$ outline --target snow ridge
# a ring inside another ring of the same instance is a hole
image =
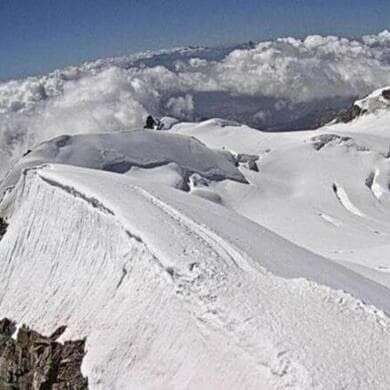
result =
[[[57,187],[68,193],[76,198],[79,198],[85,201],[93,207],[98,209],[98,210],[107,214],[114,215],[114,212],[108,208],[101,202],[98,199],[91,197],[86,196],[86,195],[72,187],[64,185],[54,180],[40,176],[41,179],[46,182],[50,185],[56,187]],[[28,174],[28,168],[24,173],[25,175]]]
[[[95,172],[79,168],[50,166],[36,171],[28,171],[17,188],[17,206],[10,220],[10,229],[0,244],[0,253],[5,260],[1,265],[1,310],[44,330],[57,321],[66,321],[68,325],[67,337],[87,335],[87,353],[82,372],[90,377],[91,388],[155,387],[202,388],[224,387],[312,389],[320,383],[328,388],[337,388],[349,383],[356,387],[363,386],[362,378],[367,389],[377,389],[388,380],[387,362],[389,357],[384,344],[383,334],[389,326],[388,318],[346,294],[302,280],[286,280],[266,272],[206,228],[155,196],[142,186],[130,180],[125,193],[132,210],[133,222],[111,209],[110,199],[101,192],[111,180],[119,195],[123,192],[120,183],[126,179],[118,174],[103,173],[95,183],[86,184],[86,177],[97,177]],[[153,244],[154,232],[146,230],[146,220],[155,221],[158,215],[164,230],[174,230],[176,240],[165,247]],[[96,200],[90,202],[89,185],[105,208],[96,207]],[[377,353],[375,362],[361,362],[370,351]],[[64,176],[66,172],[80,175],[80,183]],[[210,211],[209,202],[196,199],[195,203]],[[337,351],[327,337],[339,338]],[[134,231],[142,240],[127,236],[126,231]],[[44,240],[57,231],[61,231],[55,240]],[[343,340],[340,332],[348,334],[348,340]]]
[[[100,134],[95,135],[89,134],[81,134],[73,136],[62,136],[43,142],[14,165],[0,185],[0,193],[12,188],[17,182],[24,169],[50,163],[66,164],[120,173],[127,173],[132,167],[153,168],[175,163],[184,183],[186,182],[192,173],[197,173],[208,179],[217,181],[228,179],[246,183],[246,179],[238,169],[235,158],[228,152],[210,149],[196,138],[164,132],[145,130],[136,130],[127,132]]]

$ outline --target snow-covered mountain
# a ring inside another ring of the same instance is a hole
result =
[[[212,119],[201,122],[169,122],[168,131],[139,130],[96,134],[63,135],[41,143],[12,167],[1,184],[0,214],[9,224],[0,244],[0,313],[19,322],[26,322],[45,335],[60,324],[68,325],[63,338],[86,338],[86,354],[82,367],[92,389],[174,388],[179,389],[219,388],[272,389],[388,389],[390,385],[390,131],[390,117],[385,88],[356,103],[363,112],[349,123],[333,123],[313,131],[267,133],[224,119]]]

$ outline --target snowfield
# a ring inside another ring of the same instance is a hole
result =
[[[101,90],[117,98],[118,88],[121,103],[130,101],[121,80],[126,67],[106,70],[111,61],[73,69],[62,75],[65,93],[57,93],[55,79],[49,77],[52,95],[35,87],[23,107],[7,104],[21,92],[17,81],[0,90],[0,104],[13,131],[1,133],[7,139],[0,157],[2,180],[0,186],[0,216],[10,224],[0,243],[0,313],[46,334],[61,325],[68,325],[63,339],[87,337],[87,352],[82,368],[92,389],[337,389],[388,390],[390,386],[390,98],[385,87],[354,103],[362,110],[359,116],[349,123],[332,123],[317,130],[273,133],[262,132],[226,118],[186,123],[171,117],[164,118],[164,131],[131,130],[125,114],[114,114],[122,126],[103,129],[107,112],[99,106]],[[210,57],[213,53],[200,50],[208,59],[188,60],[194,53],[177,52],[196,68],[206,66],[208,61],[241,63],[253,54],[289,48],[296,57],[320,58],[332,48],[342,48],[356,60],[380,54],[374,48],[389,45],[388,32],[358,42],[312,36],[304,41],[285,39],[232,53],[225,59]],[[88,102],[75,113],[77,127],[68,132],[61,131],[75,122],[69,115],[81,90],[99,100],[99,104]],[[176,114],[191,108],[191,97],[174,95],[167,104]],[[30,145],[30,136],[35,140],[46,139],[13,163],[15,150]],[[95,128],[82,120],[87,106],[96,108]],[[381,78],[387,80],[387,66],[379,57],[374,61]],[[143,90],[144,85],[137,79],[126,79],[136,91]],[[363,88],[354,76],[349,82],[359,90],[372,84],[369,76]],[[55,117],[62,124],[54,131],[45,125]],[[42,132],[34,133],[37,117],[44,118]],[[156,82],[160,80],[149,68],[141,68]],[[153,61],[153,55],[132,60]],[[112,72],[108,90],[105,72]],[[103,84],[90,80],[97,76]]]
[[[60,163],[121,173],[128,173],[132,167],[147,168],[155,168],[170,164],[175,164],[181,173],[183,181],[192,174],[196,173],[207,179],[221,180],[228,179],[246,182],[244,177],[237,168],[234,157],[228,152],[210,150],[203,144],[195,138],[150,130],[139,130],[135,131],[106,134],[89,135],[83,134],[72,136],[64,135],[42,143],[18,162],[5,178],[0,188],[2,192],[15,185],[24,169],[46,163]]]
[[[366,304],[347,293],[309,280],[316,279],[339,285],[390,313],[390,292],[383,287],[298,247],[223,207],[164,186],[160,188],[121,175],[68,166],[51,165],[26,171],[15,190],[17,194],[8,232],[0,243],[1,261],[1,312],[31,324],[43,331],[65,322],[69,327],[64,337],[87,337],[87,354],[83,367],[92,388],[294,388],[301,389],[322,388],[331,389],[346,388],[385,389],[390,381],[389,319],[382,311]],[[300,273],[309,279],[298,278]]]
[[[187,123],[176,125],[173,132],[194,136],[214,148],[223,148],[234,153],[252,153],[260,156],[258,173],[241,169],[250,185],[245,186],[230,182],[213,183],[210,187],[220,196],[224,205],[297,244],[323,256],[341,262],[346,266],[390,286],[390,189],[390,135],[389,131],[390,111],[384,109],[366,114],[347,124],[330,125],[314,131],[275,133],[263,133],[244,126],[239,128],[207,123]]]

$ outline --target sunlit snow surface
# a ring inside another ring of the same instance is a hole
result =
[[[199,123],[178,123],[162,133],[141,130],[114,134],[63,136],[41,144],[18,163],[1,185],[6,192],[0,207],[2,215],[8,218],[9,228],[0,245],[0,312],[19,321],[24,321],[46,334],[61,323],[69,326],[64,338],[87,337],[87,354],[82,367],[93,389],[173,388],[246,389],[388,389],[390,385],[390,209],[389,110],[375,105],[374,110],[348,124],[333,125],[313,131],[274,134],[264,133],[230,121],[215,119]],[[259,172],[250,170],[233,157],[243,153],[258,155]]]
[[[50,163],[60,163],[120,173],[128,173],[133,167],[146,168],[152,168],[161,167],[168,164],[176,164],[183,180],[195,173],[205,178],[218,181],[228,179],[246,182],[245,178],[236,166],[236,161],[231,153],[217,150],[212,150],[195,138],[162,131],[146,130],[135,130],[127,132],[99,134],[83,134],[71,136],[64,135],[42,143],[20,160],[5,177],[0,186],[0,192],[4,192],[8,188],[14,186],[18,180],[22,171],[30,167]]]
[[[243,170],[250,186],[243,186],[230,182],[224,182],[213,185],[214,191],[218,193],[226,206],[298,244],[326,257],[346,262],[346,266],[364,272],[359,266],[367,267],[368,272],[390,285],[389,273],[384,272],[390,270],[390,161],[389,157],[390,139],[389,127],[390,113],[382,110],[362,117],[348,124],[334,125],[313,131],[271,134],[258,132],[244,126],[240,129],[199,124],[182,124],[174,127],[175,132],[195,136],[211,147],[223,147],[233,151],[260,154],[259,173]]]
[[[390,292],[382,286],[302,249],[224,207],[174,189],[132,179],[123,175],[67,166],[54,165],[26,172],[16,189],[17,197],[8,232],[0,244],[1,266],[1,312],[20,321],[26,321],[41,330],[48,330],[60,322],[69,325],[65,338],[87,336],[87,354],[83,367],[92,388],[308,388],[385,388],[389,383],[389,319],[378,307],[389,312]],[[363,303],[357,297],[375,304],[377,308]]]

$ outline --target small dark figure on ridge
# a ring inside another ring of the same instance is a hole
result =
[[[149,115],[146,120],[146,123],[144,127],[146,129],[154,129],[157,124],[153,117],[150,115]]]

